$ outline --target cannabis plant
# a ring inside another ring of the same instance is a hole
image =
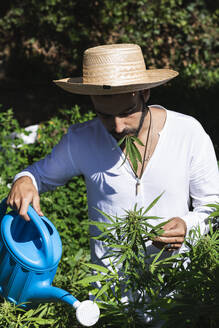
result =
[[[213,229],[215,230],[218,229],[219,225],[219,203],[215,203],[217,204],[208,204],[207,206],[212,208],[214,209],[209,216],[209,217],[211,220],[211,224],[213,225]]]
[[[189,250],[186,254],[181,254],[181,259],[176,266],[172,267],[166,274],[165,278],[168,282],[165,287],[167,296],[162,299],[162,311],[159,316],[164,320],[163,328],[214,328],[218,327],[218,322],[219,318],[218,311],[219,306],[217,278],[219,271],[219,230],[213,230],[211,222],[209,222],[210,228],[210,232],[205,236],[201,235],[199,229],[191,231],[191,237],[185,242],[189,246]],[[195,244],[188,241],[192,236],[192,241],[196,240]]]
[[[116,323],[119,319],[121,325],[125,318],[125,327],[139,327],[145,324],[143,316],[147,314],[151,317],[152,309],[150,304],[154,303],[156,298],[162,296],[164,285],[164,278],[163,280],[164,267],[172,264],[179,256],[168,256],[161,259],[161,256],[164,251],[164,248],[157,254],[148,254],[147,243],[152,240],[163,232],[162,226],[167,222],[152,225],[150,221],[161,219],[155,216],[146,216],[149,211],[159,200],[162,195],[160,195],[145,209],[142,208],[138,209],[136,204],[133,210],[126,210],[124,217],[110,216],[106,213],[98,211],[108,219],[108,223],[96,222],[89,222],[94,225],[101,231],[100,235],[94,238],[104,242],[108,250],[108,254],[103,258],[109,260],[109,267],[105,267],[95,264],[85,264],[97,273],[93,274],[77,282],[87,287],[88,283],[101,282],[101,289],[94,288],[90,291],[95,295],[97,300],[101,300],[105,303],[99,305],[107,310],[107,317],[110,313],[116,315]],[[127,323],[127,316],[129,320]]]
[[[40,306],[36,309],[32,309],[28,311],[23,310],[12,304],[6,301],[1,303],[0,310],[0,327],[9,328],[35,328],[53,326],[56,322],[56,317],[52,317],[49,307],[45,304]]]

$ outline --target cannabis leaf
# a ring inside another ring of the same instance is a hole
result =
[[[142,158],[140,153],[135,143],[137,143],[142,146],[144,146],[144,145],[141,141],[141,140],[134,136],[127,135],[122,138],[122,140],[121,138],[117,144],[119,146],[123,144],[125,141],[125,158],[122,164],[126,161],[126,160],[128,157],[132,165],[134,172],[137,173],[138,165],[139,161],[142,165]]]

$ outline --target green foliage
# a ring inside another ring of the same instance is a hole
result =
[[[218,308],[219,304],[218,299],[218,289],[216,281],[218,275],[219,261],[219,231],[217,230],[205,236],[201,236],[198,231],[191,232],[193,240],[196,239],[195,245],[191,245],[187,240],[187,244],[190,248],[189,253],[181,255],[182,261],[178,263],[177,267],[172,269],[168,276],[168,283],[166,288],[170,291],[172,290],[173,294],[169,297],[163,300],[165,311],[161,312],[161,316],[165,321],[164,328],[168,328],[179,327],[194,328],[198,327],[203,328],[207,327],[212,328],[217,327],[218,319]]]
[[[219,203],[214,203],[216,204],[208,204],[207,206],[211,208],[212,210],[212,211],[209,216],[210,221],[211,219],[210,232],[212,233],[214,232],[212,231],[219,228]]]
[[[22,74],[23,78],[32,78],[33,69],[35,78],[39,78],[39,74],[48,74],[66,75],[73,70],[79,71],[83,49],[88,47],[106,43],[133,42],[142,46],[145,56],[147,66],[160,68],[167,67],[172,67],[180,71],[185,78],[189,81],[190,85],[195,87],[200,86],[208,87],[217,83],[219,78],[217,54],[218,40],[218,9],[214,1],[195,0],[191,1],[183,0],[139,0],[135,1],[129,0],[109,1],[86,0],[82,1],[76,0],[67,1],[55,0],[33,1],[23,0],[24,1],[3,2],[0,6],[0,38],[2,47],[5,51],[5,55],[9,54],[8,71],[11,75]],[[24,66],[29,61],[31,69],[24,71]],[[18,58],[20,65],[15,65]],[[50,67],[46,66],[46,62],[50,64]]]
[[[47,155],[58,142],[63,134],[67,132],[69,124],[77,123],[91,119],[94,114],[88,113],[82,117],[77,106],[70,110],[60,111],[59,117],[54,117],[49,121],[40,125],[36,142],[28,145],[24,144],[19,136],[23,133],[29,134],[24,129],[20,128],[18,122],[14,119],[12,109],[0,114],[0,143],[1,147],[0,156],[0,168],[1,172],[0,191],[1,199],[7,195],[13,178],[15,174],[22,170],[27,166]],[[80,225],[81,221],[87,219],[87,209],[86,188],[82,177],[75,177],[64,186],[59,188],[52,193],[46,193],[41,196],[41,201],[42,209],[50,219],[54,222],[58,229],[63,240],[63,244],[64,256],[66,249],[72,255],[82,247],[88,249],[88,231],[86,227]]]
[[[1,304],[0,309],[0,323],[1,327],[12,328],[24,328],[22,327],[33,328],[44,327],[55,324],[56,320],[55,317],[51,318],[50,319],[51,315],[50,309],[46,305],[42,305],[38,307],[39,308],[33,310],[25,311],[16,307],[15,305],[5,301]]]
[[[113,257],[113,264],[118,267],[122,264],[122,269],[126,274],[128,270],[133,270],[141,265],[141,274],[146,268],[147,250],[146,245],[147,241],[152,240],[163,232],[162,227],[166,222],[154,226],[147,221],[159,219],[158,217],[145,216],[146,214],[157,202],[161,196],[159,196],[150,204],[145,211],[143,208],[137,209],[137,203],[132,211],[126,211],[126,216],[121,218],[117,217],[112,218],[105,213],[101,212],[111,222],[108,224],[97,222],[89,223],[95,225],[102,231],[101,235],[95,238],[103,241],[113,252],[109,251],[107,257]]]
[[[21,156],[19,150],[19,145],[23,142],[19,137],[15,137],[15,134],[21,133],[22,131],[16,119],[13,118],[13,114],[12,110],[8,110],[7,112],[1,113],[0,118],[0,145],[1,149],[0,154],[0,161],[1,181],[2,185],[7,183],[11,180],[14,175],[14,173],[18,171],[23,165],[26,165],[27,161],[23,156]],[[24,145],[23,154],[25,155],[27,148]],[[8,136],[14,134],[11,138]]]
[[[215,203],[217,204],[208,204],[207,206],[212,208],[215,209],[211,212],[210,217],[211,218],[215,218],[219,217],[219,203]]]

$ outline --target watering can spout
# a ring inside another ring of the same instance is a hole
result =
[[[34,295],[30,296],[29,299],[29,300],[33,301],[32,300],[42,303],[47,302],[59,302],[61,301],[70,305],[74,307],[76,309],[80,302],[72,295],[66,291],[60,288],[56,287],[49,285],[51,286],[45,286],[42,288],[38,288],[37,294],[35,289]]]
[[[100,310],[96,303],[89,300],[84,301],[80,302],[74,297],[65,290],[51,286],[45,286],[42,288],[38,288],[36,292],[31,296],[29,298],[30,301],[36,301],[41,303],[48,302],[57,302],[61,301],[68,304],[73,307],[76,311],[76,317],[79,323],[87,327],[93,326],[98,320],[100,315]]]

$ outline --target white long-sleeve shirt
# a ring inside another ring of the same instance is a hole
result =
[[[151,224],[157,224],[173,217],[180,217],[186,221],[187,231],[199,225],[203,234],[208,231],[207,219],[211,208],[204,206],[210,203],[219,202],[219,179],[218,168],[215,154],[211,140],[197,120],[189,116],[171,111],[166,110],[167,116],[165,124],[160,134],[157,146],[141,178],[139,191],[136,196],[136,177],[128,161],[123,164],[124,154],[118,146],[116,141],[107,131],[98,118],[84,123],[74,125],[69,128],[68,132],[54,148],[50,155],[29,167],[24,171],[16,175],[15,179],[25,175],[29,175],[37,187],[40,193],[47,191],[64,184],[74,176],[83,175],[86,181],[87,191],[89,218],[96,221],[108,221],[95,209],[97,208],[106,213],[113,216],[123,216],[125,209],[133,209],[136,202],[139,208],[146,207],[159,195],[164,192],[157,204],[147,214],[161,217],[160,221],[151,221]],[[91,240],[91,250],[92,260],[96,262],[104,255],[105,249],[101,241]],[[98,234],[98,230],[92,225],[91,230],[91,236]],[[152,252],[154,246],[150,245]],[[189,210],[192,205],[193,211]],[[156,105],[164,110],[161,106]]]

